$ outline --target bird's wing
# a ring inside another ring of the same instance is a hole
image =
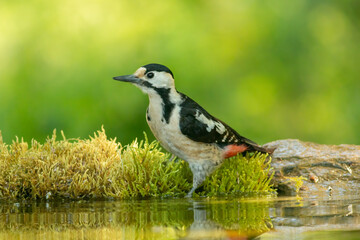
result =
[[[220,146],[225,146],[231,144],[235,144],[237,145],[244,144],[252,146],[258,146],[256,143],[246,138],[241,136],[234,130],[229,126],[220,120],[216,118],[211,115],[204,109],[189,97],[185,96],[183,102],[181,106],[180,118],[180,128],[181,132],[189,138],[193,140],[198,142],[209,143],[216,143]]]

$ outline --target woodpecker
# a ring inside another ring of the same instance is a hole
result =
[[[191,197],[193,193],[203,182],[225,159],[244,152],[257,152],[267,153],[268,151],[254,142],[242,136],[229,126],[222,121],[212,116],[196,102],[184,94],[176,90],[174,80],[174,76],[170,69],[163,65],[153,63],[143,66],[136,70],[134,74],[114,77],[115,80],[131,83],[148,95],[149,99],[149,105],[146,112],[146,119],[149,126],[155,137],[166,150],[178,157],[188,162],[193,175],[193,187],[185,197]]]

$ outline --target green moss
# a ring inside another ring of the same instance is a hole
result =
[[[307,179],[306,178],[302,176],[297,176],[295,177],[285,177],[286,181],[289,183],[294,185],[296,189],[296,193],[298,194],[303,184],[303,181]]]
[[[252,193],[254,194],[273,193],[274,191],[270,182],[273,176],[274,172],[271,172],[270,159],[267,154],[255,153],[251,154],[247,153],[246,156],[240,155],[227,159],[224,162],[218,170],[213,173],[210,177],[208,177],[204,184],[204,191],[201,195],[213,196],[224,195],[235,195],[241,193]]]
[[[121,198],[119,199],[177,196],[183,196],[191,189],[191,172],[184,161],[169,161],[170,155],[162,152],[157,141],[149,143],[147,139],[140,141],[135,140],[129,145],[124,147],[114,139],[108,139],[103,128],[88,139],[66,139],[62,131],[62,140],[57,140],[56,129],[43,145],[33,139],[30,144],[16,138],[9,146],[3,142],[0,131],[0,198],[5,199],[27,198],[36,199],[68,198],[72,199],[85,198]],[[265,155],[256,154],[244,157],[239,156],[226,160],[222,167],[215,172],[204,184],[204,191],[200,194],[211,196],[222,194],[236,194],[240,192],[271,192],[272,188],[269,183],[272,176],[269,175],[270,167]]]

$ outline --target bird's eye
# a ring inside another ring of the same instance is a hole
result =
[[[150,79],[154,77],[154,73],[152,72],[149,72],[149,74],[148,72],[146,76],[148,76],[146,77]]]

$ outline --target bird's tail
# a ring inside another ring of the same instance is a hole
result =
[[[255,152],[257,151],[262,153],[266,153],[270,155],[274,152],[275,149],[268,149],[263,147],[259,145],[253,141],[249,139],[239,135],[240,139],[241,137],[242,142],[246,144],[247,148],[248,148],[247,151],[251,152]]]
[[[270,156],[274,151],[276,149],[268,149],[261,146],[257,144],[252,143],[248,143],[248,151],[253,152],[257,151],[263,153],[268,153]]]

